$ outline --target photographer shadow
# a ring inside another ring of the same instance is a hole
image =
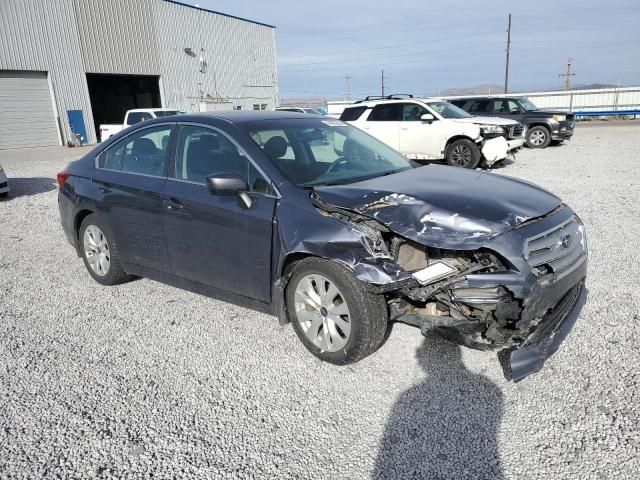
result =
[[[391,411],[380,446],[373,474],[373,479],[504,479],[500,461],[497,435],[502,413],[503,398],[499,388],[485,377],[468,371],[462,362],[460,347],[431,334],[426,337],[415,354],[427,377],[418,384],[402,394]]]

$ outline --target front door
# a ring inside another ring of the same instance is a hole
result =
[[[404,103],[399,105],[402,107],[401,114],[402,114],[399,131],[399,150],[409,158],[414,159],[437,159],[442,158],[442,147],[445,141],[442,137],[449,134],[442,122],[423,106],[416,103]],[[435,117],[433,121],[424,121],[420,119],[423,114],[431,114]]]
[[[164,214],[162,195],[166,181],[169,145],[174,124],[164,124],[139,130],[112,145],[100,154],[96,171],[92,184],[98,190],[100,214],[105,217],[113,232],[116,243],[125,262],[167,272],[170,268],[162,218]]]
[[[174,166],[164,190],[163,200],[166,212],[164,223],[172,260],[173,274],[200,283],[262,301],[270,301],[272,227],[276,199],[269,184],[237,146],[221,131],[211,127],[196,125],[182,125],[177,137]],[[248,209],[238,196],[215,196],[209,193],[206,183],[207,176],[221,173],[236,173],[246,181],[249,194],[254,202]]]

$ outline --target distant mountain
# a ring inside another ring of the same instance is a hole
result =
[[[618,85],[610,84],[606,84],[594,83],[592,84],[577,84],[572,86],[572,90],[591,89],[597,89],[614,88],[618,87]]]

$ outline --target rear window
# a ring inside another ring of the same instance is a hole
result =
[[[168,110],[170,111],[164,110],[158,110],[154,111],[154,113],[158,118],[163,117],[175,115],[182,113],[185,113],[178,110]]]
[[[348,121],[355,121],[366,111],[367,107],[363,106],[358,107],[346,108],[342,113],[339,120]]]

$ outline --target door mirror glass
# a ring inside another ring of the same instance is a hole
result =
[[[420,115],[420,120],[426,122],[431,122],[435,120],[435,116],[434,118],[433,114],[427,113]]]
[[[213,195],[222,196],[228,196],[237,195],[247,209],[251,208],[253,201],[247,190],[248,190],[246,183],[239,175],[232,173],[221,173],[207,177],[206,181],[209,192]]]
[[[245,181],[238,175],[234,173],[220,173],[218,174],[212,175],[206,178],[207,186],[209,191],[212,195],[225,196],[237,195],[239,193],[248,190]]]

